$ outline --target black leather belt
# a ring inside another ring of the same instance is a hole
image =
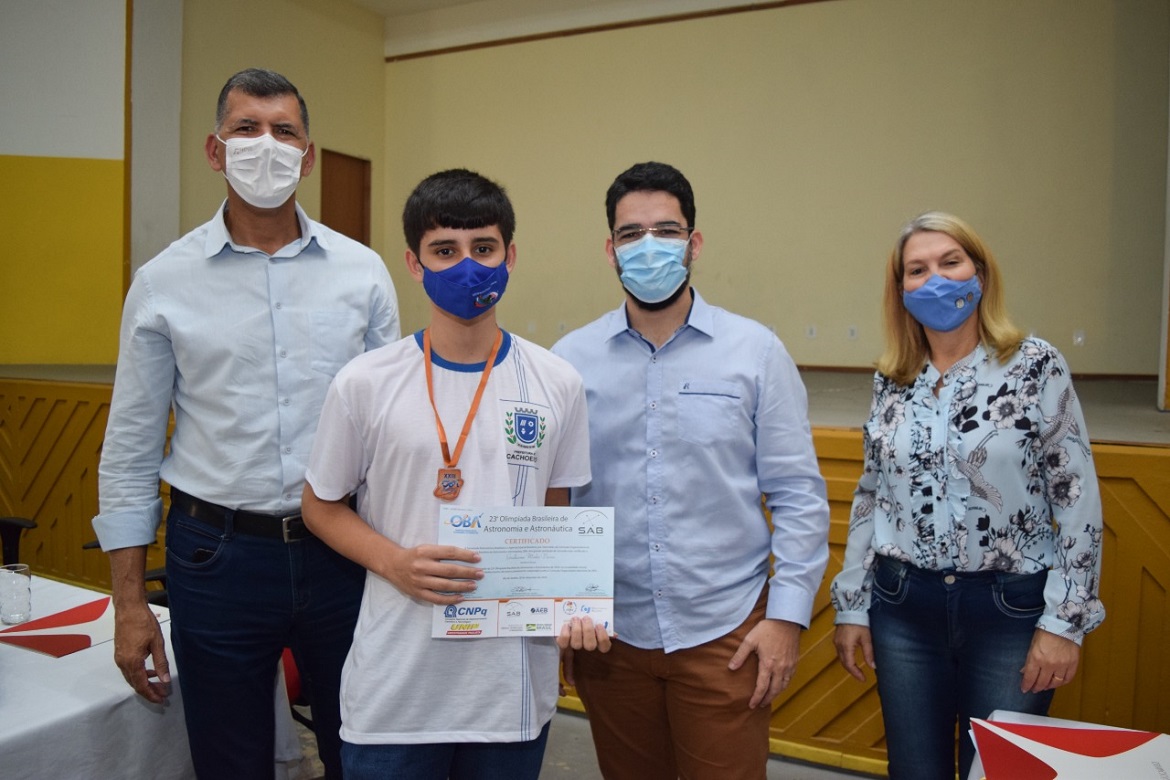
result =
[[[284,516],[258,513],[244,510],[234,510],[194,497],[172,486],[171,491],[171,505],[178,511],[200,521],[221,529],[226,529],[228,519],[231,518],[233,531],[241,534],[282,540],[287,543],[304,540],[313,536],[304,523],[301,513]]]

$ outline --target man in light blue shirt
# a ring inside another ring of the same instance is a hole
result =
[[[160,703],[170,692],[169,668],[159,625],[144,600],[145,547],[154,541],[161,521],[160,477],[172,487],[166,534],[171,631],[193,761],[201,779],[273,777],[275,675],[284,646],[292,648],[312,706],[321,757],[329,777],[340,777],[338,690],[361,598],[365,572],[307,532],[299,516],[304,474],[323,399],[334,374],[352,357],[399,338],[397,301],[386,267],[373,251],[308,218],[295,201],[295,186],[315,165],[307,109],[295,87],[279,74],[250,68],[229,78],[218,99],[215,129],[204,145],[210,167],[227,178],[227,199],[213,219],[180,239],[139,269],[125,301],[114,390],[99,472],[100,512],[93,524],[111,561],[116,615],[115,658],[127,681],[146,699]],[[163,453],[170,411],[175,421],[169,450]]]
[[[615,506],[615,640],[610,654],[564,655],[564,672],[586,705],[602,772],[607,779],[760,778],[765,775],[771,702],[790,682],[798,659],[800,631],[806,628],[827,561],[828,506],[808,423],[806,394],[794,364],[779,340],[764,326],[706,303],[690,285],[690,271],[702,248],[690,182],[672,166],[651,162],[633,166],[614,181],[607,194],[608,262],[618,273],[627,298],[621,307],[563,338],[552,349],[575,366],[584,377],[590,417],[592,483],[571,493],[574,505]],[[770,511],[774,532],[761,511],[761,497]]]

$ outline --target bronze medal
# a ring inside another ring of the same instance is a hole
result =
[[[476,414],[496,357],[502,343],[503,331],[497,331],[493,345],[489,354],[467,417],[453,455],[449,451],[446,435],[434,398],[430,336],[430,328],[424,330],[423,341],[425,372],[429,399],[435,415],[436,425],[445,466],[438,470],[437,483],[433,495],[441,500],[452,501],[457,498],[464,483],[460,469],[456,467]]]
[[[455,500],[458,496],[463,483],[459,468],[438,468],[437,486],[434,491],[434,495],[441,500],[450,501]]]

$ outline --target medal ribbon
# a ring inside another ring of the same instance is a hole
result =
[[[423,343],[425,358],[425,372],[430,402],[434,411],[444,462],[448,468],[455,468],[476,414],[497,354],[502,343],[502,331],[498,331],[484,369],[476,392],[456,446],[453,456],[450,452],[446,435],[434,398],[432,372],[432,356],[429,327],[423,333]]]

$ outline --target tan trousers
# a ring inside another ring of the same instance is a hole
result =
[[[745,636],[765,615],[766,598],[763,594],[748,619],[731,634],[696,647],[674,652],[639,649],[617,639],[608,654],[578,652],[574,659],[576,689],[586,708],[602,774],[608,780],[763,780],[766,776],[770,708],[747,708],[756,683],[758,660],[754,654],[734,673],[727,666]]]

